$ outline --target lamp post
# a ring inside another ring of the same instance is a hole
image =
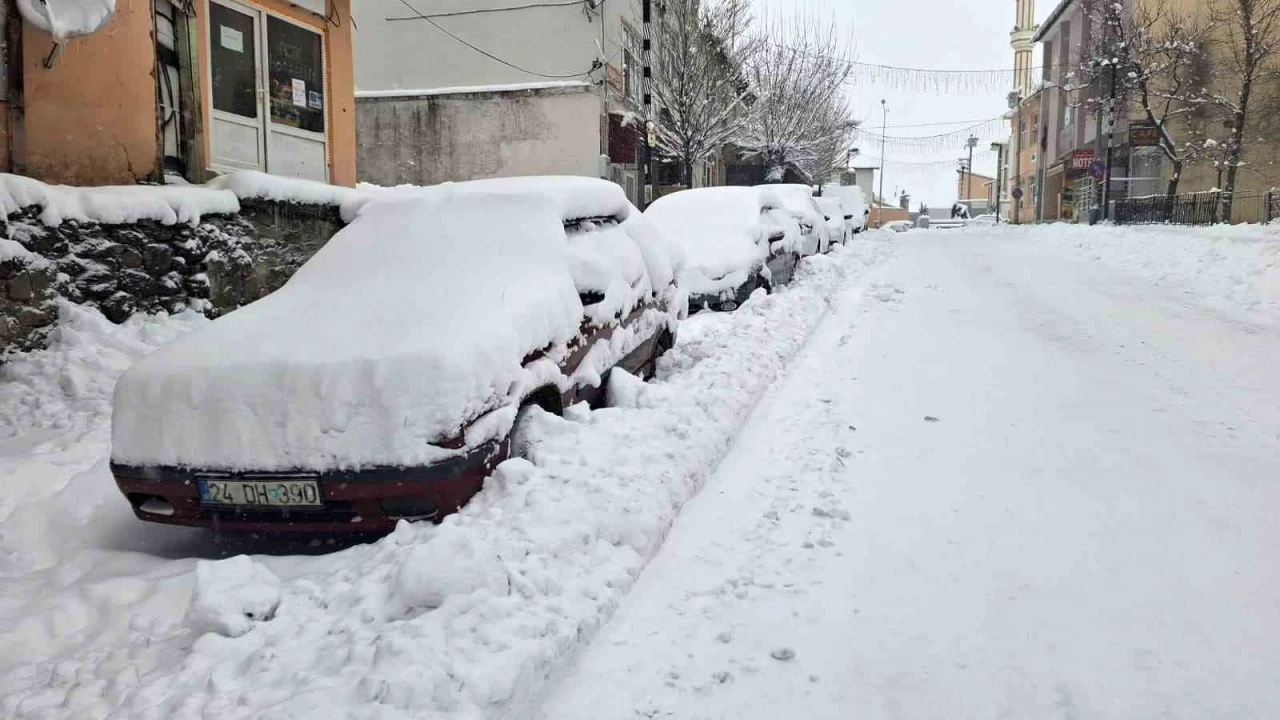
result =
[[[885,148],[886,139],[885,134],[887,127],[887,107],[886,100],[882,98],[882,141],[880,157],[880,171],[879,194],[880,199],[877,208],[877,227],[883,227],[883,209],[884,197],[883,192],[884,180]]]
[[[1000,223],[1000,211],[1001,205],[1003,174],[1005,158],[1004,151],[1005,144],[1000,142],[992,142],[991,149],[997,151],[997,173],[993,189],[996,225]]]
[[[972,135],[965,141],[968,148],[967,181],[964,190],[966,197],[963,199],[971,199],[972,195],[972,163],[973,151],[978,143],[978,138]]]
[[[1013,162],[1012,175],[1010,179],[1011,187],[1018,192],[1010,195],[1021,195],[1021,171],[1020,164],[1023,147],[1022,143],[1023,115],[1022,111],[1024,102],[1020,91],[1013,91],[1008,96],[1008,102],[1011,109],[1016,108],[1016,117],[1012,144]],[[1020,213],[1021,197],[1013,197],[1011,219],[1014,224],[1020,224]]]

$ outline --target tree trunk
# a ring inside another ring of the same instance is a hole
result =
[[[1237,179],[1237,175],[1243,151],[1244,123],[1251,90],[1251,83],[1247,82],[1242,86],[1240,106],[1234,117],[1227,161],[1226,178],[1223,189],[1222,216],[1223,222],[1230,222],[1233,215],[1234,195]]]
[[[687,189],[693,189],[694,185],[693,178],[693,165],[692,161],[686,159],[683,163],[683,167],[682,167],[684,179],[684,187]]]
[[[1171,222],[1172,220],[1174,206],[1183,168],[1183,162],[1182,158],[1172,159],[1172,172],[1167,186],[1165,202],[1165,206],[1163,214],[1164,222]]]

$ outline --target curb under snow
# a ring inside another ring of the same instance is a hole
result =
[[[671,353],[663,363],[665,380],[640,387],[618,382],[629,407],[570,412],[567,420],[543,414],[532,419],[528,442],[532,463],[515,459],[503,465],[472,504],[439,526],[405,524],[373,547],[331,555],[325,571],[277,584],[267,569],[240,558],[201,566],[189,620],[206,633],[134,638],[127,651],[132,672],[122,675],[108,663],[65,668],[28,699],[56,697],[63,717],[100,717],[113,712],[133,718],[216,717],[484,718],[509,714],[539,691],[546,677],[607,620],[662,542],[681,506],[699,491],[763,395],[827,313],[832,297],[852,279],[889,256],[887,236],[868,232],[852,247],[806,261],[792,286],[778,295],[758,295],[735,313],[702,323],[700,334]]]

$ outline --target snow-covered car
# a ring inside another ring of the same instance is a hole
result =
[[[141,520],[243,531],[384,532],[401,520],[439,519],[465,504],[511,451],[512,430],[522,409],[533,404],[555,413],[574,403],[603,399],[605,374],[615,367],[643,376],[652,376],[658,356],[673,345],[679,318],[685,314],[684,293],[674,284],[683,256],[629,203],[618,185],[597,179],[541,177],[473,182],[379,192],[343,209],[350,222],[273,295],[226,315],[140,361],[119,380],[114,397],[111,472]]]
[[[828,252],[830,242],[824,215],[815,202],[812,189],[808,185],[796,184],[778,184],[774,185],[759,186],[771,189],[782,201],[785,208],[795,218],[801,229],[804,256]]]
[[[678,278],[680,288],[689,293],[689,311],[705,309],[729,311],[738,308],[756,288],[770,289],[789,282],[800,258],[802,238],[798,224],[782,206],[782,200],[771,187],[718,187],[684,190],[657,199],[644,213],[657,229],[683,252],[686,262]]]
[[[895,232],[905,232],[913,228],[910,220],[895,220],[885,224],[885,228]]]
[[[851,216],[847,214],[840,200],[835,197],[815,197],[815,202],[825,218],[828,231],[828,235],[830,244],[841,243],[847,243],[852,234],[851,223]]]
[[[835,197],[839,199],[846,212],[846,218],[849,222],[853,234],[861,233],[867,229],[870,216],[864,193],[859,186],[829,184],[822,187],[823,196]]]
[[[992,225],[997,224],[998,220],[996,214],[987,213],[985,214],[981,214],[967,220],[967,224],[974,225]]]

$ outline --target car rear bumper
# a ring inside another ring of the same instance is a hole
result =
[[[278,474],[318,481],[322,506],[299,508],[209,506],[201,502],[197,481],[213,474],[197,470],[167,467],[138,467],[112,463],[111,469],[117,484],[141,520],[165,524],[200,527],[233,532],[260,532],[383,533],[391,531],[400,519],[437,520],[456,511],[481,489],[485,479],[509,454],[509,438],[487,444],[458,457],[435,465],[409,468],[380,467],[356,471],[294,472]],[[240,479],[244,474],[218,473],[219,479]],[[253,479],[271,478],[273,473],[253,473]]]

